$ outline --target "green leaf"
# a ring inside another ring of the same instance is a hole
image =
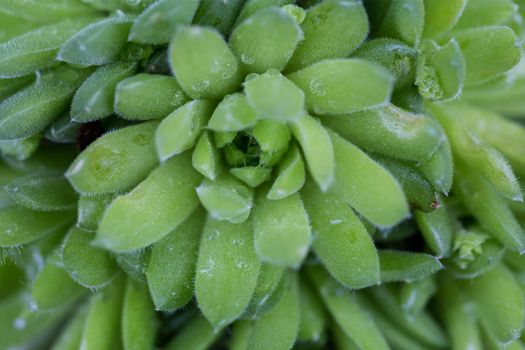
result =
[[[302,342],[310,342],[314,344],[322,344],[325,340],[325,330],[328,320],[325,311],[321,302],[314,291],[305,280],[300,280],[300,327],[298,335],[298,340]]]
[[[395,79],[395,88],[408,86],[413,83],[415,74],[418,51],[398,40],[388,38],[380,38],[367,41],[351,56],[361,58],[380,64],[389,69]]]
[[[146,120],[163,118],[186,102],[188,98],[176,80],[172,77],[154,74],[140,73],[123,80],[116,85],[114,105],[115,112],[124,119],[133,120]]]
[[[394,82],[394,78],[387,69],[376,63],[357,58],[349,59],[334,59],[322,61],[287,76],[304,91],[306,99],[306,107],[312,113],[320,115],[339,115],[386,105],[390,98]]]
[[[410,315],[418,313],[425,309],[430,299],[436,294],[437,286],[435,279],[431,277],[415,282],[402,284],[400,291],[400,300],[402,308]]]
[[[64,113],[62,116],[52,122],[49,126],[45,132],[44,137],[49,140],[55,143],[74,143],[76,140],[76,133],[80,126],[80,123],[72,121],[70,117],[69,113]]]
[[[263,120],[259,120],[252,130],[252,134],[262,151],[270,153],[275,153],[285,149],[289,143],[291,136],[290,129],[287,124],[274,120],[264,119]]]
[[[335,180],[330,190],[344,202],[351,206],[373,224],[380,227],[391,227],[398,223],[409,215],[408,205],[405,196],[399,183],[390,173],[351,143],[346,141],[334,132],[330,132],[337,166],[335,176]]]
[[[301,199],[297,193],[282,199],[276,200],[267,199],[265,196],[266,191],[263,189],[259,191],[253,211],[253,226],[255,241],[255,248],[262,261],[276,265],[294,268],[298,268],[306,256],[308,252],[311,241],[311,231],[307,213],[304,207]]]
[[[210,132],[206,131],[201,134],[201,135],[192,153],[192,164],[194,168],[204,176],[211,180],[215,180],[222,171],[223,169],[221,155],[213,143],[210,136]]]
[[[146,274],[146,269],[147,263],[150,253],[150,249],[143,249],[141,250],[136,250],[128,252],[119,253],[115,254],[115,259],[120,268],[124,271],[127,276],[140,283],[145,284],[147,283]],[[94,241],[95,246],[97,241]]]
[[[315,237],[312,246],[315,253],[329,272],[344,286],[355,289],[371,286],[379,282],[379,260],[376,248],[365,227],[354,212],[342,201],[332,194],[323,193],[317,189],[315,185],[309,182],[301,193],[312,224],[312,230]]]
[[[381,282],[385,283],[390,282],[399,281],[410,282],[419,281],[435,273],[444,267],[437,258],[428,254],[391,250],[380,250],[379,255],[381,270]]]
[[[242,94],[237,93],[225,96],[218,105],[212,115],[207,125],[210,130],[221,132],[240,131],[248,128],[254,125],[257,120],[257,116],[254,110],[249,106],[246,97]]]
[[[310,172],[313,178],[323,192],[327,191],[334,181],[335,168],[336,166],[334,156],[334,152],[329,134],[324,128],[319,121],[309,115],[305,114],[291,125],[291,128],[294,136],[298,141],[301,146],[303,152]]]
[[[229,41],[233,51],[241,61],[241,66],[245,72],[263,73],[272,68],[282,71],[292,56],[297,45],[302,38],[302,31],[295,19],[282,8],[270,7],[270,8],[259,10],[245,20],[240,23],[231,34]]]
[[[508,249],[522,253],[525,252],[525,233],[516,219],[505,200],[497,193],[493,187],[477,174],[470,170],[456,165],[455,189],[462,203],[479,222],[485,231],[504,245]]]
[[[109,252],[94,247],[90,244],[94,238],[94,234],[75,227],[72,227],[69,231],[61,247],[61,252],[63,267],[67,271],[71,278],[84,287],[93,289],[102,288],[109,284],[114,278],[118,272],[116,264]]]
[[[79,31],[68,40],[67,40],[58,53],[57,59],[68,63],[82,66],[105,65],[117,61],[122,51],[126,47],[128,34],[133,23],[131,18],[123,15],[118,15],[106,18],[91,24]]]
[[[91,21],[84,19],[78,19],[73,21],[69,20],[41,27],[16,37],[0,45],[0,77],[5,78],[17,77],[32,74],[36,70],[48,67],[55,64],[55,58],[58,51],[65,41],[79,30]]]
[[[466,65],[466,78],[465,83],[467,87],[479,84],[487,81],[499,75],[508,71],[519,63],[521,56],[521,47],[519,39],[516,35],[513,30],[507,27],[482,27],[455,32],[454,37],[458,42],[463,54]]]
[[[24,161],[30,158],[36,151],[40,145],[41,137],[39,134],[37,134],[26,138],[13,140],[0,141],[0,152],[5,156],[9,156],[14,158],[20,161]]]
[[[185,322],[184,328],[180,331],[166,347],[166,350],[180,350],[184,349],[201,350],[208,350],[216,340],[222,335],[222,331],[213,329],[209,322],[202,316],[198,315],[191,320]]]
[[[61,268],[59,258],[55,255],[51,255],[47,260],[43,268],[39,271],[34,280],[31,292],[31,296],[37,310],[50,310],[58,308],[66,304],[71,304],[88,291],[72,280],[66,271]]]
[[[97,234],[97,243],[106,248],[115,251],[129,251],[145,247],[159,240],[168,234],[188,218],[198,204],[198,199],[195,193],[195,188],[202,177],[191,167],[191,156],[188,152],[173,158],[157,168],[141,183],[129,193],[116,198],[107,209],[100,224]],[[125,216],[126,220],[122,220]]]
[[[523,328],[523,323],[525,319],[525,307],[523,294],[513,274],[506,268],[502,264],[497,266],[479,277],[462,283],[461,286],[475,303],[477,313],[484,328],[496,341],[502,345],[518,338]]]
[[[241,81],[240,67],[236,58],[219,33],[213,29],[194,27],[179,28],[170,44],[169,60],[172,70],[178,81],[188,95],[193,98],[221,98],[225,95],[237,90]]]
[[[96,12],[89,6],[78,1],[74,0],[5,0],[0,3],[0,11],[11,15],[24,18],[25,20],[39,22],[50,23],[67,18],[74,18],[78,21],[78,17],[95,14]]]
[[[29,75],[16,78],[4,79],[5,78],[0,79],[0,101],[1,101],[7,98],[34,81],[36,77],[33,75]]]
[[[300,25],[304,33],[304,38],[299,44],[286,69],[290,72],[300,69],[325,59],[346,57],[361,44],[368,34],[368,20],[364,5],[356,1],[332,0],[330,1],[324,1],[317,5],[308,9],[306,17]]]
[[[246,319],[257,319],[264,313],[270,310],[281,297],[284,290],[282,281],[285,272],[285,268],[269,264],[263,263],[262,262],[257,282],[251,299],[242,316]]]
[[[294,121],[301,117],[304,112],[304,93],[291,81],[276,71],[271,70],[263,74],[254,76],[244,83],[244,88],[248,103],[257,113],[259,118],[283,122]]]
[[[275,200],[281,199],[293,194],[300,190],[304,184],[305,180],[305,169],[303,160],[297,146],[293,144],[284,156],[277,167],[277,175],[271,187],[266,196],[268,199]]]
[[[110,350],[120,346],[121,341],[120,328],[124,279],[120,278],[113,280],[113,283],[102,291],[91,296],[89,303],[89,309],[87,318],[84,326],[81,344],[81,348],[87,350]]]
[[[202,204],[207,210],[212,217],[221,220],[226,220],[235,223],[240,223],[245,221],[250,214],[253,198],[253,189],[246,186],[230,174],[224,174],[213,181],[205,179],[196,190],[198,196]]]
[[[503,25],[507,24],[510,18],[518,14],[518,7],[516,2],[511,0],[468,0],[464,10],[458,22],[454,28],[455,30],[478,27],[497,25]]]
[[[228,0],[228,2],[212,0],[201,0],[200,4],[194,19],[194,23],[203,26],[215,27],[222,35],[226,36],[229,34],[239,12],[245,1],[246,0]]]
[[[299,330],[300,314],[298,283],[296,273],[288,272],[285,277],[285,291],[277,304],[269,311],[263,315],[255,322],[250,336],[248,348],[252,350],[261,350],[271,348],[277,350],[287,350],[291,349],[296,339]]]
[[[53,343],[51,350],[77,350],[80,346],[84,324],[87,316],[87,309],[84,304],[80,309],[76,310],[75,315],[69,320],[67,324],[62,330],[60,335],[56,339]]]
[[[202,230],[205,220],[205,211],[198,208],[180,225],[172,232],[164,238],[153,245],[146,272],[147,281],[153,302],[157,310],[170,311],[181,308],[193,299],[195,268],[197,261],[198,251]]]
[[[0,140],[10,140],[24,138],[37,134],[45,129],[51,121],[57,117],[68,107],[70,100],[78,86],[79,86],[89,72],[86,70],[75,70],[65,66],[60,66],[47,72],[36,82],[4,100],[0,104]]]
[[[325,125],[331,128],[359,147],[371,152],[380,154],[390,157],[413,161],[425,161],[438,149],[445,138],[444,134],[439,125],[431,118],[422,114],[412,114],[391,104],[384,108],[355,113],[349,115],[324,117],[322,120]]]
[[[92,74],[88,78],[79,88],[76,92],[71,105],[70,114],[73,121],[82,122],[88,122],[108,117],[113,113],[113,107],[115,96],[115,88],[119,82],[134,73],[136,66],[135,64],[127,64],[121,63],[112,65],[100,67]]]
[[[420,55],[415,83],[418,87],[419,93],[425,98],[432,100],[446,100],[457,99],[461,94],[465,78],[465,73],[466,67],[461,50],[457,42],[453,38],[446,44],[440,47],[435,41],[425,41],[422,45],[422,52]]]
[[[425,22],[424,35],[425,38],[438,38],[453,28],[462,14],[468,0],[453,0],[449,1],[435,0],[424,0],[425,14],[424,24]]]
[[[161,161],[164,161],[173,156],[192,148],[197,141],[197,139],[207,123],[212,112],[213,108],[213,103],[205,100],[192,100],[169,114],[159,125],[155,134],[155,141],[157,152]]]
[[[402,40],[413,46],[418,46],[423,34],[425,15],[424,0],[392,0],[390,4],[380,27],[379,34]]]
[[[103,135],[94,142],[77,157],[66,172],[66,176],[77,192],[84,194],[100,194],[118,192],[128,190],[145,178],[158,163],[153,142],[153,136],[158,123],[150,122],[126,127]]]
[[[389,347],[379,329],[375,324],[365,307],[361,304],[357,294],[350,294],[341,287],[334,281],[319,267],[311,267],[307,270],[310,277],[318,289],[321,299],[339,327],[341,328],[345,335],[351,339],[355,344],[357,348],[365,350],[378,350],[382,349],[387,350]]]
[[[216,329],[220,329],[230,324],[240,316],[250,301],[256,285],[259,273],[260,263],[254,249],[251,225],[246,221],[241,224],[233,224],[226,221],[221,221],[208,217],[205,224],[199,250],[199,255],[195,280],[195,293],[199,307],[206,318]]]
[[[453,224],[443,200],[440,200],[440,207],[429,213],[425,213],[421,211],[415,211],[414,216],[420,231],[427,244],[431,250],[438,258],[447,257],[450,255],[452,247],[452,242],[454,231]]]
[[[50,234],[64,227],[73,221],[73,217],[70,213],[58,212],[44,212],[34,211],[20,206],[12,205],[0,209],[0,247],[7,247],[20,245],[30,243],[42,237]]]
[[[97,230],[100,221],[107,206],[111,203],[114,198],[113,193],[108,195],[99,195],[93,196],[85,195],[81,195],[78,201],[78,205],[77,226],[81,229],[93,232]]]
[[[78,197],[76,193],[67,181],[63,176],[48,174],[34,174],[18,178],[6,185],[4,189],[17,204],[33,210],[42,211],[58,211],[71,210],[76,208],[77,201]]]
[[[447,139],[441,145],[428,160],[421,161],[417,164],[417,168],[425,178],[429,182],[433,185],[436,190],[441,192],[446,195],[448,194],[452,186],[453,176],[453,168],[454,166],[452,156],[451,147]]]
[[[231,168],[230,173],[237,178],[242,181],[249,186],[253,188],[257,187],[261,184],[267,181],[271,178],[272,169],[263,167],[255,166],[247,166],[245,167]]]
[[[199,0],[161,0],[152,4],[145,10],[141,14],[134,22],[129,35],[129,40],[134,42],[159,45],[160,44],[168,43],[177,26],[182,25],[189,25],[191,22],[199,4]]]
[[[125,350],[135,350],[150,349],[154,348],[155,339],[159,324],[148,290],[146,285],[128,279],[125,290],[122,311],[122,337]]]
[[[295,2],[292,0],[246,0],[236,20],[234,27],[238,26],[239,24],[258,11],[270,7],[280,7]]]

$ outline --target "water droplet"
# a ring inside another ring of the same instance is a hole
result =
[[[244,244],[244,240],[242,239],[234,239],[233,241],[232,239],[232,244],[237,245],[242,245]]]
[[[248,65],[249,65],[253,64],[255,60],[254,58],[250,56],[242,53],[240,58],[242,62]]]
[[[26,320],[22,318],[18,317],[20,318],[16,318],[13,322],[13,325],[15,329],[20,330],[24,329],[26,326]]]
[[[242,262],[237,262],[236,267],[240,269],[243,269],[249,267],[249,264],[245,262],[240,261]]]
[[[204,80],[204,81],[199,82],[193,85],[192,88],[194,91],[201,92],[205,90],[209,87],[209,83],[210,84],[208,80]]]
[[[311,93],[317,96],[322,96],[326,95],[326,90],[324,84],[320,81],[316,79],[312,79],[310,82],[309,86]]]
[[[127,4],[134,6],[139,5],[141,2],[141,0],[126,0]]]
[[[336,225],[341,223],[344,221],[341,219],[332,219],[331,221],[330,219],[330,224],[332,225]]]
[[[247,75],[245,79],[245,82],[247,82],[254,79],[260,75],[256,73],[251,73]]]

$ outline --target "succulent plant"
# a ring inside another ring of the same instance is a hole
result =
[[[525,316],[525,209],[519,177],[525,177],[525,64],[520,64],[524,31],[525,1],[517,0],[0,0],[0,349],[106,350],[119,349],[279,349],[406,350],[429,349],[521,349]]]

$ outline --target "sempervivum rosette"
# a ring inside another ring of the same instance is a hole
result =
[[[293,348],[382,349],[520,349],[525,310],[524,294],[525,210],[518,176],[525,176],[525,130],[519,119],[525,114],[521,41],[525,5],[516,0],[333,0],[315,1],[267,0],[0,0],[0,182],[4,188],[0,193],[0,348],[103,349],[289,349]]]

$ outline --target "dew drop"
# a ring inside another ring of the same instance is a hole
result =
[[[26,323],[27,324],[25,319],[18,317],[20,318],[16,318],[13,322],[13,325],[15,329],[20,330],[24,329],[26,327]]]
[[[209,82],[208,80],[204,80],[204,81],[199,82],[195,84],[192,86],[192,90],[199,92],[201,92],[208,88],[210,83]]]
[[[254,58],[250,56],[242,53],[240,58],[242,62],[248,65],[249,65],[253,64],[255,60]]]
[[[309,86],[311,93],[317,96],[322,96],[326,95],[326,90],[324,84],[320,81],[316,79],[312,79],[310,82]]]

